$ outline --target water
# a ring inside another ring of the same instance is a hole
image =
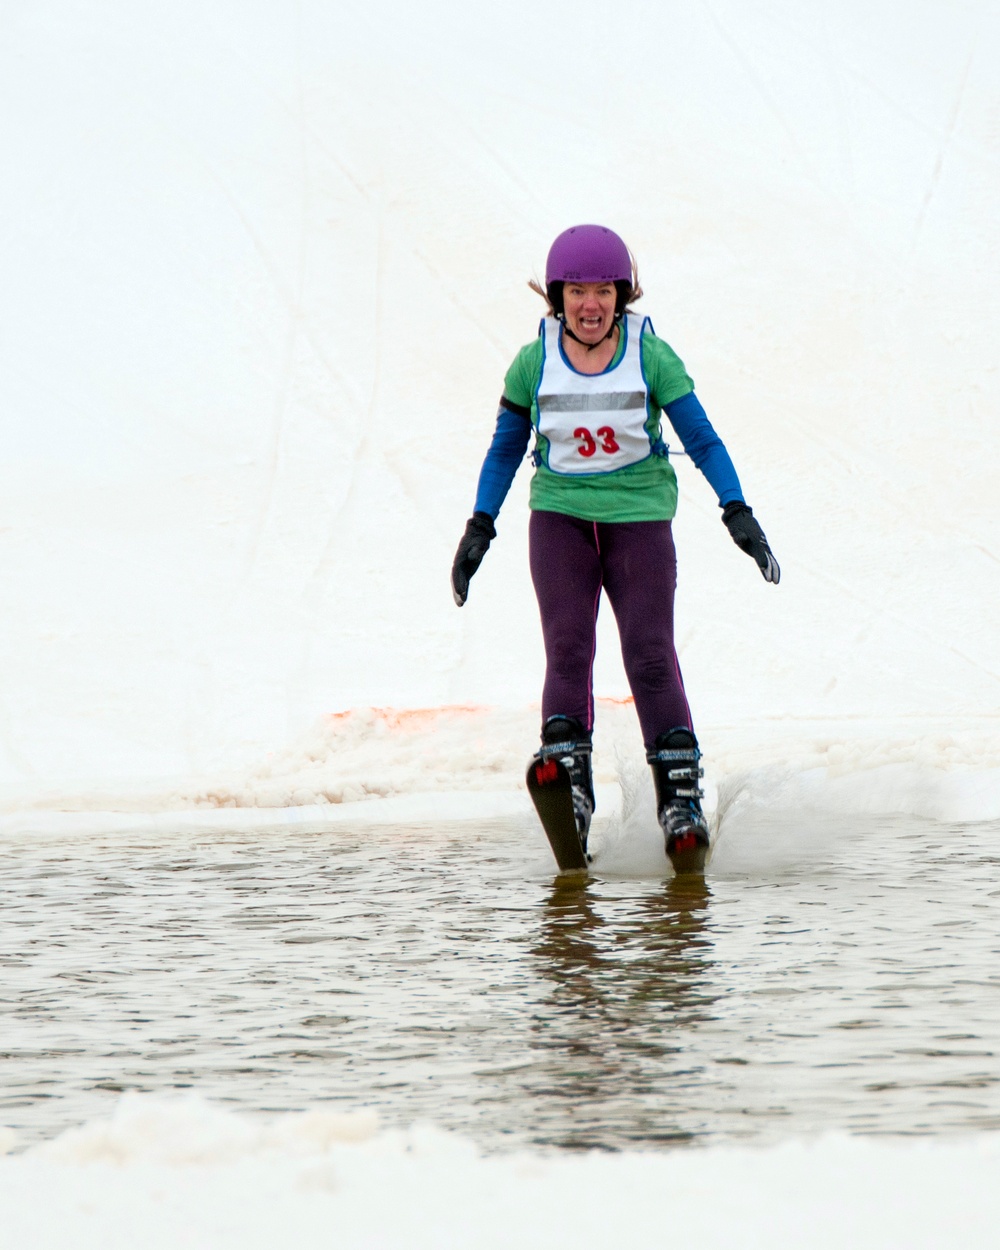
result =
[[[798,842],[813,854],[776,858],[764,827],[727,837],[707,884],[594,877],[584,884],[553,881],[539,850],[539,833],[526,821],[416,828],[53,838],[0,844],[3,918],[0,947],[0,1118],[29,1142],[109,1111],[120,1090],[191,1090],[246,1111],[375,1106],[387,1125],[428,1119],[470,1135],[488,1149],[527,1144],[606,1148],[780,1138],[835,1129],[877,1134],[941,1134],[1000,1127],[1000,900],[996,826],[953,827],[899,820],[822,834],[804,821]]]

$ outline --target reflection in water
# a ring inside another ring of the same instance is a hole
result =
[[[871,1133],[948,1133],[1000,1128],[1000,973],[997,962],[1000,892],[996,887],[997,826],[952,828],[900,819],[870,829],[878,855],[858,855],[864,830],[831,841],[823,868],[684,881],[542,879],[530,867],[538,829],[506,823],[356,830],[284,828],[254,833],[0,839],[0,1116],[26,1143],[111,1110],[120,1090],[188,1090],[251,1111],[373,1107],[388,1126],[429,1120],[473,1137],[488,1150],[542,1143],[609,1148],[683,1142],[768,1141],[832,1130]]]
[[[539,1140],[551,1144],[585,1147],[635,1142],[688,1140],[692,1134],[671,1119],[672,1069],[682,1084],[690,1077],[681,1033],[710,1018],[713,999],[709,987],[711,937],[707,929],[711,891],[703,879],[675,879],[654,885],[636,897],[635,888],[562,877],[556,880],[544,909],[541,930],[531,949],[539,971],[552,990],[536,1003],[533,1021],[533,1044],[546,1056],[535,1093],[554,1102]]]

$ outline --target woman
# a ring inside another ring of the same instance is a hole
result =
[[[700,754],[674,648],[672,612],[677,569],[671,527],[677,501],[677,483],[660,430],[664,412],[686,451],[717,493],[723,520],[736,544],[756,560],[766,581],[777,583],[781,573],[760,527],[745,502],[731,458],[709,422],[679,357],[630,306],[642,295],[633,259],[623,240],[605,226],[581,225],[559,234],[547,257],[545,290],[531,283],[550,305],[537,339],[521,349],[507,373],[494,436],[480,475],[474,511],[459,546],[452,570],[453,594],[460,607],[466,600],[469,584],[496,533],[494,523],[533,432],[535,441],[529,534],[530,569],[539,606],[546,656],[540,759],[560,758],[570,771],[577,828],[584,851],[594,804],[590,756],[593,722],[592,674],[599,598],[605,590],[618,622],[624,664],[653,772],[658,814],[669,858],[678,870],[701,870],[708,847],[708,828],[700,805]]]

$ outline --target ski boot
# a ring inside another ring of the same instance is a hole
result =
[[[569,774],[572,788],[572,801],[577,830],[583,852],[587,855],[587,840],[595,803],[593,787],[591,755],[592,749],[591,738],[577,718],[556,715],[548,718],[542,730],[542,744],[535,758],[541,762],[554,758],[564,766]]]
[[[659,823],[664,833],[666,853],[677,874],[703,873],[709,845],[708,827],[700,805],[703,792],[697,785],[704,772],[699,766],[701,755],[694,732],[685,728],[677,728],[658,735],[652,750],[647,752],[647,759],[652,768]]]

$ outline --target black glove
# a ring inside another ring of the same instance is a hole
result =
[[[780,581],[780,568],[769,547],[765,536],[758,522],[753,516],[751,508],[741,501],[733,501],[726,505],[722,513],[722,519],[737,546],[755,559],[766,581],[776,584]]]
[[[463,606],[468,596],[469,581],[479,567],[492,539],[496,537],[496,531],[491,517],[485,512],[477,512],[468,520],[453,563],[451,578],[454,599],[458,606]]]

